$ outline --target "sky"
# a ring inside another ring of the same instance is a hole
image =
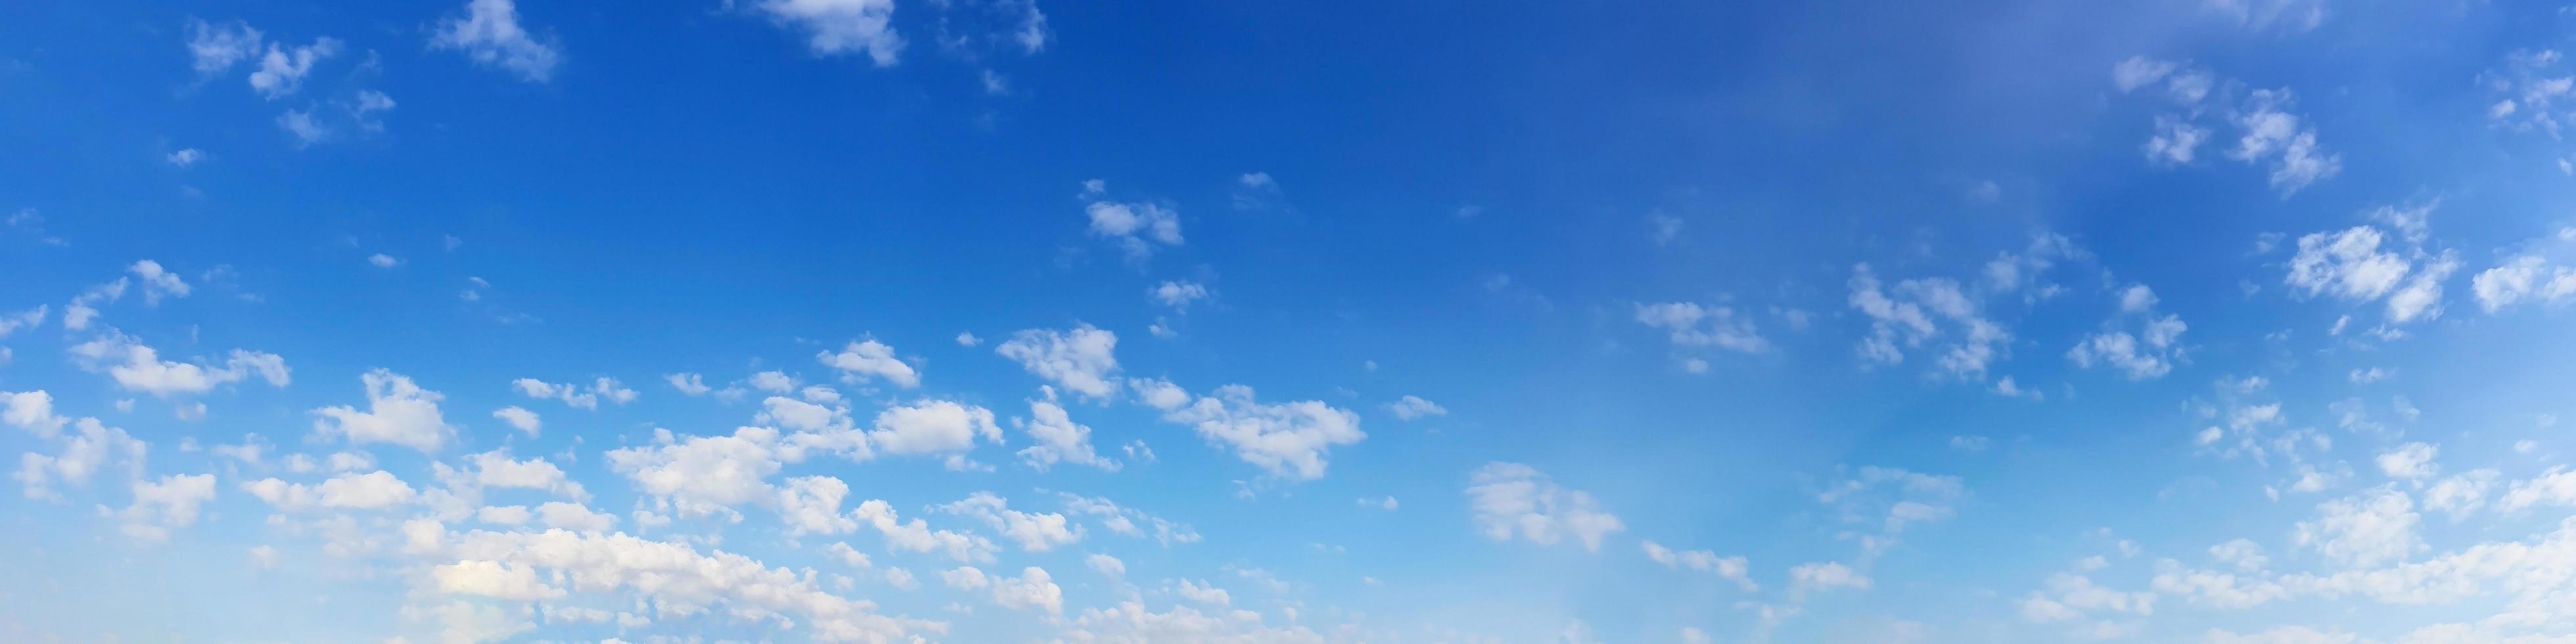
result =
[[[2576,9],[2548,4],[2247,0],[1700,3],[721,0],[583,5],[535,0],[146,3],[113,0],[0,7],[0,456],[0,640],[38,642],[1179,642],[1284,643],[2118,642],[2415,644],[2576,642],[2576,189]]]

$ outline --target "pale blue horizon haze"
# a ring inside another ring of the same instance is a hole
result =
[[[379,3],[19,2],[0,8],[0,446],[0,640],[35,642],[1981,642],[2576,643],[2576,141],[2576,9],[2538,2],[2375,4],[2333,0],[1751,4],[1075,2],[1047,0],[720,0],[615,4],[518,0]]]

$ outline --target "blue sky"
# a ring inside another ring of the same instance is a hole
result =
[[[1698,3],[1043,3],[1026,0],[745,0],[617,6],[444,0],[364,5],[27,3],[0,15],[0,448],[18,494],[0,494],[0,638],[14,641],[1683,642],[2561,642],[2576,629],[2576,477],[2563,422],[2576,422],[2576,219],[2572,16],[2532,2],[2388,6],[2325,0],[1717,6]]]

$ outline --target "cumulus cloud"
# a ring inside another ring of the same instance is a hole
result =
[[[520,378],[512,382],[513,387],[527,397],[539,399],[555,399],[575,408],[595,410],[602,399],[622,406],[639,398],[639,393],[624,386],[613,378],[599,377],[587,389],[572,383],[552,383],[532,378]]]
[[[1475,470],[1466,491],[1478,530],[1488,538],[1500,542],[1520,538],[1542,545],[1552,545],[1570,537],[1589,550],[1598,551],[1604,536],[1626,529],[1620,519],[1600,506],[1589,494],[1560,487],[1541,471],[1519,463],[1494,462]]]
[[[1005,499],[987,492],[976,492],[965,499],[935,508],[941,512],[979,520],[998,532],[1027,552],[1040,553],[1052,551],[1057,547],[1079,542],[1083,536],[1078,527],[1072,526],[1067,517],[1057,513],[1033,513],[1010,510]]]
[[[291,373],[284,360],[275,354],[239,349],[232,350],[222,362],[177,362],[160,359],[158,352],[133,337],[111,331],[107,335],[70,347],[69,352],[82,367],[109,374],[120,388],[164,398],[206,393],[221,385],[244,381],[254,376],[274,387],[285,387],[291,380]]]
[[[852,384],[881,380],[907,389],[919,386],[919,375],[912,367],[896,357],[893,348],[876,340],[852,341],[840,352],[825,351],[817,355],[817,361],[840,372],[843,380]]]
[[[337,406],[313,409],[315,435],[325,438],[343,438],[353,445],[382,442],[408,447],[425,452],[437,452],[455,433],[455,428],[446,423],[438,407],[444,395],[420,387],[407,377],[379,367],[361,376],[369,403],[366,412],[347,406]]]
[[[1017,452],[1023,463],[1034,470],[1045,471],[1059,462],[1092,467],[1114,472],[1122,467],[1121,463],[1098,454],[1090,441],[1091,429],[1072,420],[1065,408],[1050,402],[1032,400],[1029,418],[1015,420],[1034,444]]]
[[[1031,329],[1019,331],[995,350],[1000,355],[1020,362],[1027,371],[1051,382],[1057,386],[1090,399],[1105,399],[1117,390],[1119,367],[1114,355],[1117,339],[1114,333],[1083,324],[1069,330]]]
[[[464,14],[441,21],[429,41],[434,48],[460,50],[478,64],[507,70],[530,82],[547,82],[561,61],[558,47],[548,39],[541,40],[523,27],[514,0],[468,0]]]
[[[1771,344],[1761,336],[1748,316],[1739,316],[1733,308],[1722,306],[1703,306],[1685,301],[1659,304],[1637,304],[1635,317],[1642,324],[1668,332],[1669,342],[1678,347],[1710,347],[1744,353],[1763,353],[1771,350]]]
[[[1191,426],[1203,439],[1224,448],[1246,462],[1259,466],[1272,476],[1292,480],[1312,480],[1323,476],[1328,464],[1327,456],[1332,447],[1356,444],[1365,438],[1357,414],[1313,400],[1274,404],[1258,402],[1250,386],[1226,385],[1190,404],[1165,411],[1164,421]]]
[[[906,41],[891,28],[891,19],[896,6],[894,0],[759,0],[749,6],[779,26],[799,32],[805,39],[810,52],[818,58],[864,52],[877,67],[886,67],[896,64]]]
[[[1758,587],[1748,576],[1748,561],[1742,557],[1721,557],[1708,550],[1674,550],[1650,540],[1641,540],[1641,549],[1649,559],[1668,568],[1683,569],[1712,574],[1735,583],[1746,592],[1756,591]]]

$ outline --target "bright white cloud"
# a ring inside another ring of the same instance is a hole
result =
[[[877,67],[894,66],[906,42],[891,28],[891,18],[896,7],[894,0],[759,0],[749,6],[780,26],[800,32],[813,56],[824,57],[864,52]]]
[[[369,403],[367,412],[347,406],[337,406],[314,409],[314,431],[318,437],[346,439],[353,447],[380,442],[408,447],[425,452],[437,452],[455,433],[456,429],[445,422],[437,404],[443,397],[440,393],[421,388],[409,378],[378,367],[361,376]]]
[[[995,350],[999,355],[1020,362],[1027,371],[1047,380],[1064,389],[1091,399],[1105,399],[1118,388],[1118,364],[1114,356],[1117,339],[1114,333],[1083,324],[1068,331],[1041,329],[1021,330]]]
[[[512,0],[469,0],[462,15],[452,17],[440,22],[430,40],[431,47],[462,51],[477,64],[507,70],[530,82],[547,82],[561,61],[557,45],[539,39],[522,26],[517,8]]]
[[[919,386],[919,375],[912,367],[896,357],[892,347],[872,339],[852,342],[838,353],[827,351],[818,354],[817,361],[842,373],[842,381],[856,384],[880,379],[902,388],[913,388]]]
[[[537,436],[542,426],[540,416],[534,412],[515,406],[508,406],[493,412],[492,416],[525,433],[532,437]]]
[[[1357,414],[1313,400],[1274,404],[1258,403],[1250,386],[1226,385],[1186,406],[1165,412],[1165,421],[1191,426],[1201,437],[1234,453],[1239,458],[1258,466],[1274,476],[1291,480],[1312,480],[1323,476],[1328,464],[1327,455],[1332,447],[1356,444],[1365,438]]]
[[[1588,550],[1598,551],[1604,536],[1626,529],[1620,519],[1603,508],[1587,493],[1560,487],[1539,471],[1524,464],[1495,462],[1476,469],[1466,490],[1479,531],[1491,540],[1508,541],[1518,537],[1546,546],[1572,537]]]

